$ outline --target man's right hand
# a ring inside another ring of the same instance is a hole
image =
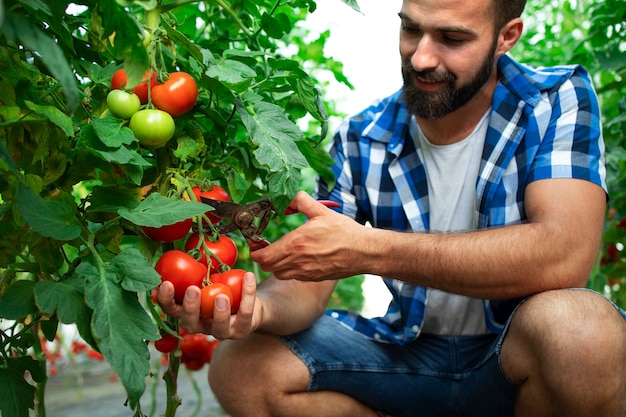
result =
[[[247,272],[244,276],[241,301],[238,312],[232,316],[230,312],[230,299],[225,295],[217,295],[213,318],[200,317],[200,288],[192,286],[187,289],[182,305],[174,302],[174,287],[170,282],[164,281],[159,288],[157,298],[159,304],[165,313],[181,320],[181,326],[187,333],[203,333],[212,335],[218,339],[243,339],[259,327],[261,311],[260,304],[256,296],[256,280],[253,273]]]

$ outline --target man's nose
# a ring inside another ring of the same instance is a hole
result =
[[[437,68],[440,62],[436,43],[429,35],[424,35],[416,44],[416,48],[411,58],[411,63],[414,69],[419,72],[433,70]]]

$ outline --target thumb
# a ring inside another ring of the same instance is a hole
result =
[[[307,218],[311,219],[318,216],[325,214],[328,209],[322,204],[316,200],[304,191],[299,191],[296,195],[292,201],[289,206],[294,212],[298,212],[304,214]]]

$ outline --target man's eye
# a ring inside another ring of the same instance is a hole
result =
[[[415,27],[409,26],[403,24],[402,26],[401,24],[401,30],[406,33],[409,34],[418,34],[420,33],[420,29]]]
[[[449,45],[456,46],[463,44],[466,41],[463,39],[456,38],[454,37],[444,36],[443,39],[445,43]]]

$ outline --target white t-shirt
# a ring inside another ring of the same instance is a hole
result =
[[[425,165],[429,189],[430,223],[431,231],[439,233],[473,230],[476,226],[476,184],[488,123],[489,110],[483,117],[469,136],[455,144],[440,146],[430,143],[413,118],[412,135],[415,140],[420,142],[422,155]],[[426,333],[445,335],[472,335],[488,333],[485,322],[482,300],[449,293],[429,288],[427,292],[427,300],[425,316],[422,331]]]

